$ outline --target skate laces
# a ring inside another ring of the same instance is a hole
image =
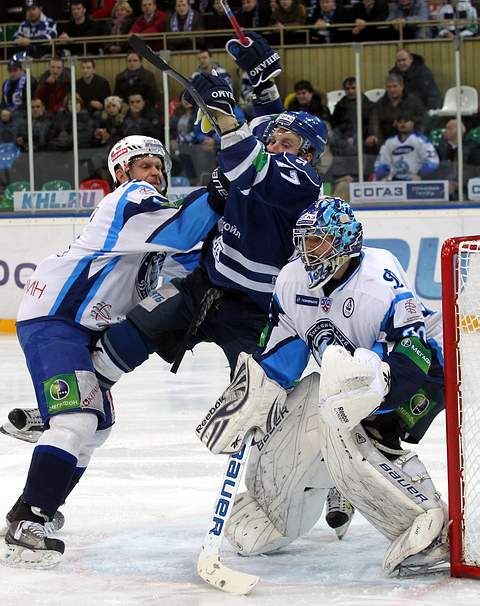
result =
[[[327,508],[328,512],[333,512],[337,511],[345,513],[349,513],[351,510],[351,505],[348,500],[344,498],[338,490],[334,487],[329,490],[327,497]]]
[[[14,535],[14,539],[19,540],[23,533],[29,533],[35,536],[36,538],[41,539],[46,537],[47,533],[45,525],[37,522],[27,521],[24,520],[19,522],[15,530]]]

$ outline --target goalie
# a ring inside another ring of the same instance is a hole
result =
[[[232,383],[196,430],[201,439],[213,453],[237,451],[250,428],[258,426],[257,443],[247,467],[246,492],[237,496],[226,534],[240,553],[247,555],[270,552],[287,544],[313,527],[321,514],[329,488],[334,485],[391,543],[384,557],[384,571],[394,575],[409,575],[434,571],[448,563],[448,519],[446,508],[416,452],[402,448],[402,442],[417,444],[443,406],[442,331],[440,314],[427,310],[418,299],[397,259],[387,250],[362,247],[362,228],[348,204],[339,198],[323,197],[301,214],[294,230],[294,242],[300,256],[282,269],[275,286],[268,330],[263,334],[264,349],[253,357],[241,353]],[[305,378],[294,388],[312,354],[322,370]]]

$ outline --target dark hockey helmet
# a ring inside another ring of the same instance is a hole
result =
[[[263,134],[263,142],[267,145],[275,129],[280,128],[290,131],[299,136],[301,140],[300,153],[305,153],[309,151],[313,153],[312,163],[316,164],[324,152],[328,141],[328,131],[325,122],[316,116],[303,111],[298,112],[286,111],[272,119],[267,126]]]
[[[363,233],[362,224],[356,220],[350,205],[341,198],[328,196],[321,196],[318,200],[304,211],[300,216],[293,231],[293,238],[294,244],[300,255],[308,275],[309,287],[313,288],[325,284],[348,259],[360,255],[363,239]],[[314,241],[315,246],[312,246],[312,237],[317,238],[318,242]]]

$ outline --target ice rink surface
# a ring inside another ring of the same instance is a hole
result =
[[[0,567],[0,606],[374,606],[475,606],[480,604],[480,581],[453,579],[443,574],[406,580],[387,578],[380,568],[387,541],[357,513],[344,540],[340,543],[322,518],[310,534],[274,556],[241,558],[226,543],[221,560],[230,566],[261,576],[261,581],[249,597],[230,596],[208,587],[196,574],[196,561],[226,459],[211,455],[194,435],[194,427],[228,383],[228,370],[222,353],[215,346],[203,345],[187,355],[176,377],[159,358],[154,358],[131,375],[125,376],[114,389],[117,423],[109,441],[96,454],[84,478],[63,508],[67,524],[57,536],[66,542],[65,558],[57,568],[45,571],[29,571]],[[14,337],[0,337],[0,419],[14,406],[32,406],[35,398],[23,357]],[[4,516],[22,490],[33,445],[0,435],[0,510]],[[443,414],[430,430],[418,450],[442,493],[446,494]]]

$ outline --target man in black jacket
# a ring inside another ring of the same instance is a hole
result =
[[[130,51],[127,55],[127,68],[116,76],[114,91],[114,95],[120,97],[128,104],[128,99],[131,94],[141,94],[144,99],[152,106],[154,106],[158,96],[156,83],[153,73],[143,67],[142,63],[142,59],[135,51]]]
[[[291,111],[304,111],[316,116],[330,122],[331,116],[329,109],[323,102],[320,94],[315,91],[311,83],[306,80],[297,81],[294,87],[295,98],[289,105],[288,109]]]
[[[404,48],[396,52],[396,62],[395,67],[390,70],[390,73],[401,75],[404,81],[405,90],[407,94],[414,94],[418,96],[423,103],[426,109],[432,109],[440,107],[442,95],[434,79],[432,71],[425,65],[423,57],[419,55],[411,53]]]
[[[84,103],[87,110],[91,115],[95,112],[102,111],[104,107],[104,101],[106,97],[110,96],[111,92],[109,82],[103,77],[95,73],[95,63],[94,59],[89,58],[81,60],[81,71],[82,77],[76,81],[77,92],[79,93]]]

